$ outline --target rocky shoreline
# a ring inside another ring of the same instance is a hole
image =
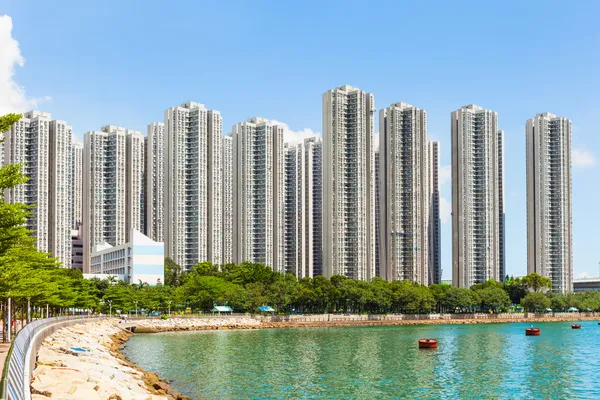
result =
[[[442,319],[420,320],[407,319],[373,320],[325,321],[312,321],[308,322],[292,321],[264,322],[260,325],[260,329],[293,328],[313,328],[336,327],[367,326],[403,326],[426,325],[443,325],[450,324],[454,325],[471,324],[493,324],[516,323],[534,323],[557,322],[584,321],[594,321],[600,319],[597,317],[586,317],[574,315],[573,317],[546,317],[524,318],[504,318],[482,319],[475,318],[461,319]]]
[[[525,318],[507,317],[490,318],[486,316],[482,318],[456,318],[448,317],[436,319],[354,319],[350,317],[346,319],[322,320],[312,321],[292,320],[274,321],[255,319],[250,317],[230,318],[208,317],[200,318],[186,317],[182,318],[176,317],[166,320],[159,320],[153,319],[132,321],[132,324],[136,326],[136,333],[147,333],[214,330],[255,329],[304,328],[340,327],[359,326],[401,326],[455,324],[486,324],[558,322],[599,320],[599,316],[583,316],[574,314],[565,316],[529,317]]]
[[[155,319],[136,320],[129,322],[136,326],[135,333],[151,333],[164,332],[185,331],[229,329],[258,329],[262,327],[261,321],[250,317],[203,317],[199,318],[189,317],[173,317],[167,320]]]
[[[60,329],[52,335],[45,339],[37,354],[37,363],[32,375],[31,391],[33,399],[39,400],[51,398],[55,399],[116,400],[154,400],[163,399],[168,400],[188,398],[176,392],[163,380],[153,373],[147,373],[129,361],[121,354],[120,349],[132,334],[120,328],[114,319],[77,325]]]

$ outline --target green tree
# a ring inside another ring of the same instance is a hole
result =
[[[549,298],[544,294],[540,292],[531,292],[526,295],[521,301],[521,305],[522,305],[524,309],[531,312],[542,311],[551,306],[551,302]]]
[[[530,291],[536,292],[550,290],[552,287],[552,283],[551,279],[540,275],[536,273],[531,273],[521,279],[525,287]]]
[[[181,285],[185,278],[185,273],[182,267],[176,263],[170,258],[166,256],[164,266],[164,280],[165,285],[173,287],[177,287]]]
[[[474,292],[479,298],[480,303],[482,307],[490,309],[495,310],[508,307],[510,304],[510,298],[507,293],[502,288],[495,285],[491,285],[475,291]]]

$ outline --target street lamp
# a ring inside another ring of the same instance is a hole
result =
[[[167,301],[168,305],[168,315],[170,318],[170,309],[172,301],[173,300],[169,300]]]
[[[112,300],[107,300],[107,302],[109,305],[109,318],[112,318]]]
[[[138,301],[136,301],[138,300],[134,301],[135,307],[136,318],[138,315],[138,311],[137,304],[138,306]]]

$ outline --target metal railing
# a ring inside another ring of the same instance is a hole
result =
[[[77,316],[66,316],[36,320],[24,326],[17,334],[12,343],[8,353],[0,383],[0,400],[31,400],[31,394],[30,385],[32,372],[35,367],[37,351],[46,337],[54,333],[60,328],[77,324],[97,321],[99,317]]]

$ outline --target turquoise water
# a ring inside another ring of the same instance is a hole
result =
[[[581,322],[582,330],[571,330],[571,323],[540,323],[541,337],[526,337],[523,331],[532,324],[436,325],[386,327],[359,327],[257,330],[253,331],[217,331],[147,334],[140,334],[130,339],[124,351],[125,355],[147,371],[155,371],[164,378],[173,380],[172,385],[175,389],[195,399],[291,399],[304,398],[327,399],[450,398],[457,399],[549,399],[600,398],[600,327],[595,321]],[[438,350],[419,350],[417,340],[426,337],[438,338]]]

